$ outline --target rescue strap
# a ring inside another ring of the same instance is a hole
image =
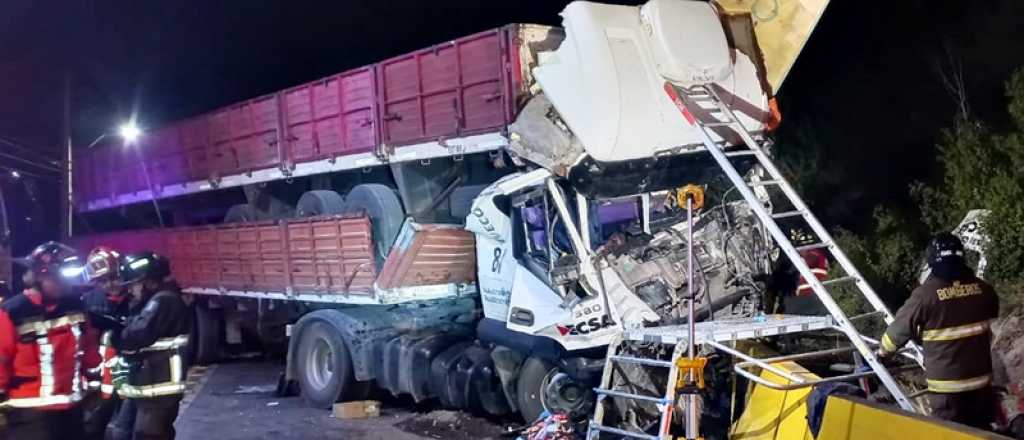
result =
[[[988,332],[989,326],[989,321],[986,320],[978,322],[957,326],[922,331],[922,341],[950,341],[984,334]]]
[[[19,398],[12,398],[0,403],[0,407],[25,408],[33,408],[64,404],[73,404],[79,402],[82,397],[78,392],[66,395],[56,395],[41,397]]]
[[[33,321],[24,323],[18,326],[16,330],[19,335],[24,335],[30,333],[44,335],[50,330],[56,328],[72,325],[80,324],[86,321],[83,313],[75,313],[53,319],[42,321]]]
[[[984,375],[971,378],[956,380],[940,380],[926,379],[929,391],[940,393],[956,393],[970,391],[980,389],[988,386],[991,382],[991,374]]]

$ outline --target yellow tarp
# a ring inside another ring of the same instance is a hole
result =
[[[721,10],[728,14],[750,14],[754,22],[754,31],[765,62],[767,80],[772,87],[773,95],[777,92],[809,38],[830,0],[714,0]]]
[[[828,400],[818,440],[854,440],[859,439],[882,440],[901,440],[920,439],[953,440],[1006,439],[1005,437],[960,425],[949,423],[888,407],[884,407],[864,400],[830,396]]]
[[[791,440],[814,440],[814,437],[810,434],[806,419],[807,410],[806,403],[810,388],[802,388],[790,391],[779,391],[755,385],[750,393],[745,411],[734,425],[730,436],[731,440]],[[780,362],[772,365],[782,370],[800,377],[812,380],[818,377],[794,362]],[[775,383],[789,383],[786,380],[768,371],[763,371],[760,376]]]
[[[995,434],[903,411],[894,407],[884,406],[861,399],[844,397],[829,396],[821,428],[816,440],[909,440],[913,439],[956,440],[975,440],[1008,439]],[[741,416],[733,425],[730,440],[814,440],[808,425],[806,400],[812,388],[806,387],[788,391],[780,391],[754,384],[749,391],[746,408]],[[811,380],[819,378],[794,362],[779,362],[772,365],[801,378]],[[789,382],[770,372],[762,371],[760,377],[779,384]],[[771,355],[761,347],[755,345],[749,349],[757,352],[755,356]]]

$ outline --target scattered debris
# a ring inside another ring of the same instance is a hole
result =
[[[436,410],[420,414],[398,423],[396,427],[410,433],[435,439],[452,440],[478,440],[508,438],[508,433],[493,421],[473,416],[463,412],[447,410]]]
[[[366,400],[368,401],[361,401],[338,403],[334,405],[333,410],[334,417],[340,419],[356,419],[375,418],[380,416],[380,401]]]
[[[552,415],[545,411],[535,423],[522,432],[522,435],[516,440],[571,440],[576,439],[574,425],[568,416],[564,414],[556,414]]]

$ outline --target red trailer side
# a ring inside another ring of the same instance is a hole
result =
[[[468,136],[493,133],[501,136],[515,117],[520,94],[525,94],[536,41],[530,40],[541,26],[511,25],[458,39],[235,104],[145,133],[133,148],[125,148],[116,138],[82,153],[75,167],[76,181],[87,182],[77,188],[77,209],[87,211],[143,201],[148,197],[151,183],[156,197],[175,196],[246,183],[246,178],[224,178],[260,174],[259,182],[288,178],[297,165],[341,159],[349,169],[385,163],[390,160],[420,160],[424,155],[411,154],[389,159],[385,156],[398,147],[432,144],[436,155],[462,154],[448,145]],[[306,167],[305,173],[329,172],[338,166]],[[146,182],[142,161],[146,163],[151,182]],[[362,155],[358,161],[344,157]],[[366,157],[371,150],[383,153]]]

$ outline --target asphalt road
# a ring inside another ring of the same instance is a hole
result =
[[[274,393],[278,377],[283,369],[281,361],[248,360],[227,363],[201,369],[194,369],[190,375],[190,386],[176,424],[179,439],[251,440],[258,439],[323,439],[410,440],[417,439],[472,440],[511,438],[515,436],[503,436],[504,429],[511,422],[480,419],[457,412],[441,410],[428,404],[417,405],[410,401],[379,395],[374,398],[383,401],[380,417],[362,420],[337,420],[328,410],[307,407],[301,397],[278,398]]]

